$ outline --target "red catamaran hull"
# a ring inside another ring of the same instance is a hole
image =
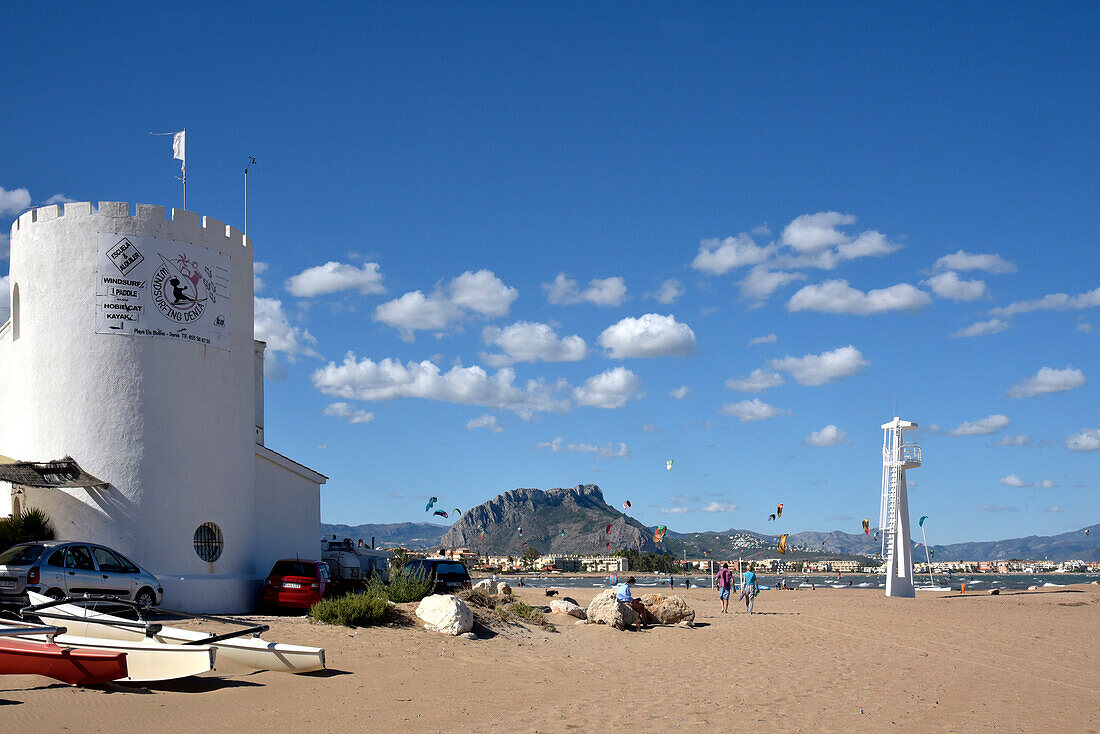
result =
[[[0,638],[0,674],[28,674],[45,676],[71,684],[87,685],[98,684],[127,677],[125,653],[93,650],[66,648],[50,643]]]

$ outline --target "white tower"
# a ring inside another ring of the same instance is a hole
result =
[[[918,424],[895,417],[892,421],[881,426],[884,431],[882,489],[879,527],[882,534],[882,554],[887,560],[885,596],[914,597],[913,569],[907,496],[906,469],[919,467],[921,463],[921,448],[915,443],[906,444],[903,440],[903,431],[916,428]]]

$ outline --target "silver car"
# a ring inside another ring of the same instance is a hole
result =
[[[0,604],[21,604],[27,601],[26,591],[30,590],[57,598],[68,596],[107,596],[125,599],[144,606],[158,606],[163,598],[163,589],[156,577],[116,551],[98,544],[72,541],[42,541],[17,544],[0,554]]]

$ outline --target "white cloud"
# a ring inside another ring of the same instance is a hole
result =
[[[466,431],[472,431],[483,428],[491,433],[504,433],[504,427],[497,422],[497,417],[488,413],[484,413],[476,418],[472,418],[466,422]]]
[[[660,512],[664,514],[684,514],[690,511],[688,507],[669,507],[667,508],[661,508]]]
[[[20,214],[30,206],[31,200],[29,190],[25,188],[21,188],[8,191],[0,186],[0,216],[11,216]]]
[[[767,299],[779,288],[797,280],[804,280],[806,276],[800,273],[770,270],[766,266],[762,265],[752,268],[743,280],[739,281],[742,297],[747,299],[761,301]]]
[[[488,317],[507,315],[511,304],[518,296],[518,291],[506,285],[490,270],[481,270],[476,272],[467,271],[434,290],[431,294],[426,296],[419,290],[408,292],[398,298],[379,305],[374,311],[374,320],[385,323],[399,330],[403,339],[412,342],[415,330],[442,330],[452,323],[467,317],[472,312]]]
[[[753,346],[761,344],[777,342],[777,334],[772,333],[765,336],[755,337],[748,342],[749,346]]]
[[[268,263],[257,261],[253,263],[254,279],[254,293],[260,293],[265,287],[265,283],[260,276],[268,270]]]
[[[385,293],[379,263],[365,262],[361,268],[338,262],[330,261],[322,265],[310,268],[285,280],[284,286],[289,293],[300,298],[309,298],[346,290],[354,290],[364,295]]]
[[[365,423],[373,421],[375,417],[374,412],[369,412],[359,409],[355,409],[344,402],[337,402],[329,405],[324,408],[323,412],[325,416],[340,418],[351,424]]]
[[[805,444],[816,447],[832,447],[851,444],[850,440],[846,433],[833,424],[829,424],[820,430],[810,433],[805,440]]]
[[[690,393],[690,389],[686,385],[682,385],[669,391],[670,396],[677,400],[682,400]]]
[[[630,451],[625,443],[609,443],[602,445],[582,444],[565,444],[562,438],[558,437],[551,441],[536,444],[534,449],[550,449],[553,453],[565,452],[592,453],[598,458],[610,459],[630,457]]]
[[[952,333],[950,337],[959,338],[973,337],[997,333],[1007,330],[1010,326],[1009,323],[997,318],[992,318],[990,320],[976,323]]]
[[[322,358],[312,347],[317,342],[308,331],[290,324],[280,300],[270,298],[256,297],[254,301],[254,338],[267,344],[264,362],[265,376],[270,380],[276,381],[285,378],[285,370],[279,362],[278,355],[282,355],[293,364],[299,356]]]
[[[785,384],[783,377],[778,373],[755,368],[746,378],[735,380],[731,378],[726,381],[726,386],[730,389],[742,392],[748,392],[753,393],[762,392],[767,389]]]
[[[641,429],[643,433],[651,434],[655,434],[660,431],[655,424],[649,423],[643,425]]]
[[[482,338],[485,343],[495,345],[503,349],[504,355],[484,355],[487,360],[499,366],[513,362],[570,362],[583,360],[589,351],[582,337],[575,335],[559,338],[552,326],[542,323],[521,321],[503,328],[492,326],[484,328]]]
[[[389,358],[376,362],[368,358],[357,360],[354,354],[349,352],[341,365],[332,362],[312,373],[313,386],[324,394],[347,399],[378,401],[406,398],[417,398],[510,411],[526,419],[538,412],[565,412],[568,408],[567,402],[554,398],[554,393],[566,387],[562,382],[550,387],[541,381],[529,381],[522,387],[515,385],[515,372],[510,369],[501,369],[491,376],[482,367],[457,365],[445,373],[431,361],[401,363]]]
[[[1091,307],[1100,306],[1100,286],[1098,288],[1073,296],[1062,293],[1050,294],[1036,300],[1015,302],[1006,307],[996,308],[990,313],[1001,316],[1008,316],[1041,310],[1079,310]]]
[[[790,412],[765,403],[757,399],[753,399],[725,405],[720,409],[722,413],[738,417],[742,422],[746,422],[767,419]]]
[[[499,317],[508,314],[511,305],[518,297],[517,289],[507,286],[491,271],[482,269],[476,272],[467,271],[450,281],[449,287],[450,299],[453,304],[489,317]]]
[[[958,301],[969,301],[978,299],[986,294],[986,284],[979,280],[971,280],[965,281],[961,280],[955,271],[948,271],[931,277],[925,280],[935,294],[942,298]]]
[[[992,445],[997,446],[1029,446],[1032,442],[1032,437],[1022,434],[1017,434],[1003,437]]]
[[[880,232],[873,230],[867,230],[859,235],[856,239],[838,246],[837,251],[841,259],[854,259],[864,257],[881,257],[892,253],[900,249],[901,245],[890,241]]]
[[[1019,508],[1011,506],[987,505],[982,505],[977,508],[979,511],[993,513],[1018,512]]]
[[[1100,429],[1094,429],[1085,428],[1079,432],[1068,437],[1065,440],[1066,447],[1070,450],[1080,452],[1090,452],[1100,450]]]
[[[960,249],[956,252],[942,257],[937,260],[933,268],[936,271],[954,270],[959,271],[980,270],[992,273],[1011,273],[1016,271],[1016,266],[995,254],[978,254],[968,253]]]
[[[53,195],[40,204],[43,206],[47,206],[57,204],[74,203],[76,200],[69,197],[61,193]]]
[[[7,320],[10,314],[10,293],[11,287],[9,275],[0,276],[0,324]]]
[[[834,313],[848,313],[862,315],[902,310],[915,311],[930,304],[932,300],[928,294],[909,284],[901,283],[882,289],[874,289],[865,293],[852,287],[844,280],[831,280],[815,285],[805,286],[794,294],[786,305],[790,312],[806,310]]]
[[[767,260],[776,250],[775,245],[758,246],[748,234],[742,233],[735,237],[705,239],[701,241],[698,254],[690,265],[695,269],[717,275],[748,265],[757,265]]]
[[[573,396],[578,405],[610,409],[623,407],[629,400],[640,397],[642,384],[639,378],[631,371],[622,367],[617,367],[589,378],[584,384],[574,389]]]
[[[553,282],[548,284],[543,284],[543,288],[547,291],[549,303],[560,305],[568,305],[585,302],[600,306],[613,307],[621,305],[626,295],[626,286],[623,278],[617,276],[604,279],[592,279],[583,292],[579,290],[577,281],[569,277],[564,273],[559,273]]]
[[[635,357],[685,356],[695,352],[696,340],[693,330],[687,325],[676,321],[675,317],[671,315],[664,316],[651,313],[637,318],[627,317],[604,330],[598,338],[598,343],[607,349],[610,357],[620,359]]]
[[[671,304],[684,294],[685,290],[683,285],[678,279],[666,279],[661,285],[657,292],[652,294],[647,294],[647,297],[652,297],[662,304]]]
[[[1092,325],[1089,323],[1079,323],[1076,328],[1079,331],[1086,333],[1090,333],[1092,330]],[[0,235],[0,259],[2,259],[3,253],[2,246],[3,244],[2,235]]]
[[[774,369],[789,372],[799,384],[812,386],[821,385],[840,378],[860,374],[863,368],[870,364],[854,346],[850,345],[817,355],[810,354],[800,358],[788,356],[768,362]]]
[[[726,513],[735,511],[738,507],[736,505],[723,503],[713,501],[700,509],[700,511],[710,513]]]
[[[800,252],[813,253],[835,245],[839,245],[848,242],[848,237],[837,229],[838,226],[854,224],[856,216],[833,211],[799,216],[782,231],[782,242]]]
[[[1050,480],[1042,480],[1031,483],[1026,482],[1016,474],[1012,474],[999,478],[998,482],[1006,486],[1017,488],[1021,488],[1025,487],[1039,489],[1050,489],[1058,486],[1057,482]]]
[[[462,317],[462,311],[448,300],[435,294],[426,297],[421,291],[417,290],[405,294],[398,298],[379,305],[374,312],[373,319],[400,330],[405,340],[412,341],[414,330],[438,330],[446,328],[450,323]]]
[[[1006,416],[1001,414],[992,414],[985,418],[970,422],[964,422],[956,428],[947,432],[948,435],[957,437],[961,436],[984,435],[992,434],[1002,430],[1008,426],[1012,421]]]
[[[1068,366],[1063,371],[1047,367],[1041,368],[1036,375],[1012,387],[1008,392],[1009,397],[1015,398],[1032,397],[1044,394],[1068,391],[1087,384],[1087,380],[1081,370]]]

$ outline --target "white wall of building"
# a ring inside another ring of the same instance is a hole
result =
[[[316,554],[320,486],[283,477],[256,457],[257,418],[256,354],[253,339],[253,257],[251,243],[237,230],[211,218],[173,208],[170,219],[162,206],[138,205],[132,215],[127,203],[103,202],[47,206],[23,214],[11,228],[10,287],[19,289],[19,307],[9,328],[0,329],[0,453],[23,460],[43,461],[70,455],[88,472],[111,483],[106,489],[28,490],[25,505],[43,509],[52,517],[59,539],[84,539],[114,546],[162,578],[167,607],[227,612],[250,609],[255,603],[261,562],[277,547],[289,549],[296,542]],[[229,256],[231,297],[228,350],[183,340],[95,332],[100,233],[159,238],[197,245]],[[212,563],[200,559],[192,544],[196,527],[205,522],[217,523],[225,543],[220,557]],[[309,530],[298,535],[289,519]],[[258,497],[256,480],[265,482]],[[285,538],[274,545],[269,536]]]
[[[326,478],[265,447],[255,446],[257,508],[256,521],[257,532],[255,554],[257,569],[261,577],[266,575],[276,560],[297,557],[320,560],[322,547],[319,528],[321,524],[318,485]]]

